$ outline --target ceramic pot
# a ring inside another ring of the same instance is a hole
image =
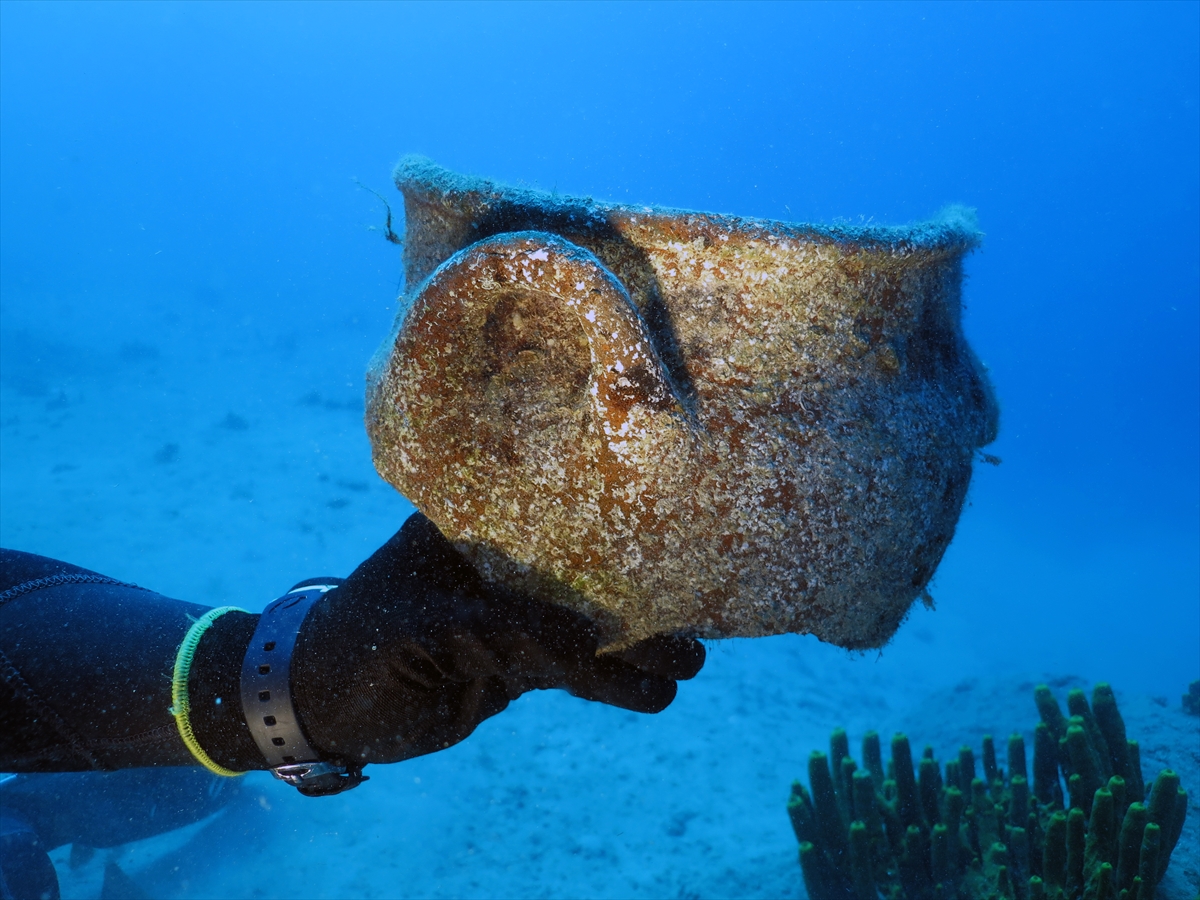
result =
[[[995,439],[998,413],[993,393],[961,329],[962,258],[980,238],[967,214],[953,211],[934,222],[903,228],[819,227],[558,197],[456,176],[421,159],[407,159],[396,170],[406,209],[405,263],[410,286],[392,332],[375,355],[368,378],[367,423],[377,470],[437,525],[485,576],[592,615],[612,648],[661,632],[723,637],[802,632],[852,649],[882,646],[924,591],[955,531],[977,449]]]

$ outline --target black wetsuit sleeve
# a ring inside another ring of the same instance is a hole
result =
[[[208,608],[180,601],[65,563],[20,551],[0,550],[0,771],[19,772],[112,769],[145,766],[195,765],[196,761],[181,740],[171,709],[171,681],[176,653],[191,624]],[[189,681],[193,728],[202,747],[217,763],[240,770],[264,765],[242,720],[237,684],[241,661],[258,616],[231,612],[219,618],[199,646]]]

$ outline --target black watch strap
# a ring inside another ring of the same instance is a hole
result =
[[[315,602],[336,585],[306,584],[273,601],[264,609],[244,658],[241,676],[241,695],[243,710],[251,734],[275,777],[295,786],[300,792],[309,796],[331,795],[353,788],[366,779],[360,767],[322,759],[304,735],[293,706],[290,687],[290,663],[302,623]]]

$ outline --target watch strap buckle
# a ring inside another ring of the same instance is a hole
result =
[[[274,777],[291,785],[307,796],[331,796],[353,788],[370,778],[363,775],[361,767],[351,767],[323,761],[312,761],[288,764],[270,769]]]

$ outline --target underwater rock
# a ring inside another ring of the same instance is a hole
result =
[[[980,240],[968,211],[951,211],[937,221],[901,228],[797,225],[694,212],[618,205],[508,188],[448,172],[423,159],[407,158],[395,171],[406,209],[405,263],[409,286],[393,330],[373,359],[368,377],[366,422],[377,470],[439,527],[488,579],[523,589],[592,615],[612,648],[664,631],[722,637],[801,632],[850,648],[881,647],[924,591],[953,535],[969,483],[974,453],[996,435],[998,411],[991,389],[961,330],[962,259]]]
[[[891,759],[884,770],[878,733],[868,731],[863,740],[863,769],[850,756],[847,734],[839,729],[832,734],[830,755],[814,750],[809,759],[809,788],[795,781],[787,808],[800,847],[799,856],[806,888],[813,900],[875,900],[880,896],[894,900],[1153,900],[1184,828],[1189,798],[1174,770],[1161,770],[1147,797],[1142,778],[1138,742],[1126,738],[1125,725],[1109,685],[1098,684],[1089,703],[1078,688],[1068,694],[1068,719],[1046,686],[1036,688],[1035,699],[1041,718],[1036,730],[1031,784],[1024,738],[1016,732],[1007,741],[1007,772],[999,766],[993,738],[983,738],[981,771],[969,746],[941,768],[927,746],[915,769],[908,738],[899,733],[891,741]]]

